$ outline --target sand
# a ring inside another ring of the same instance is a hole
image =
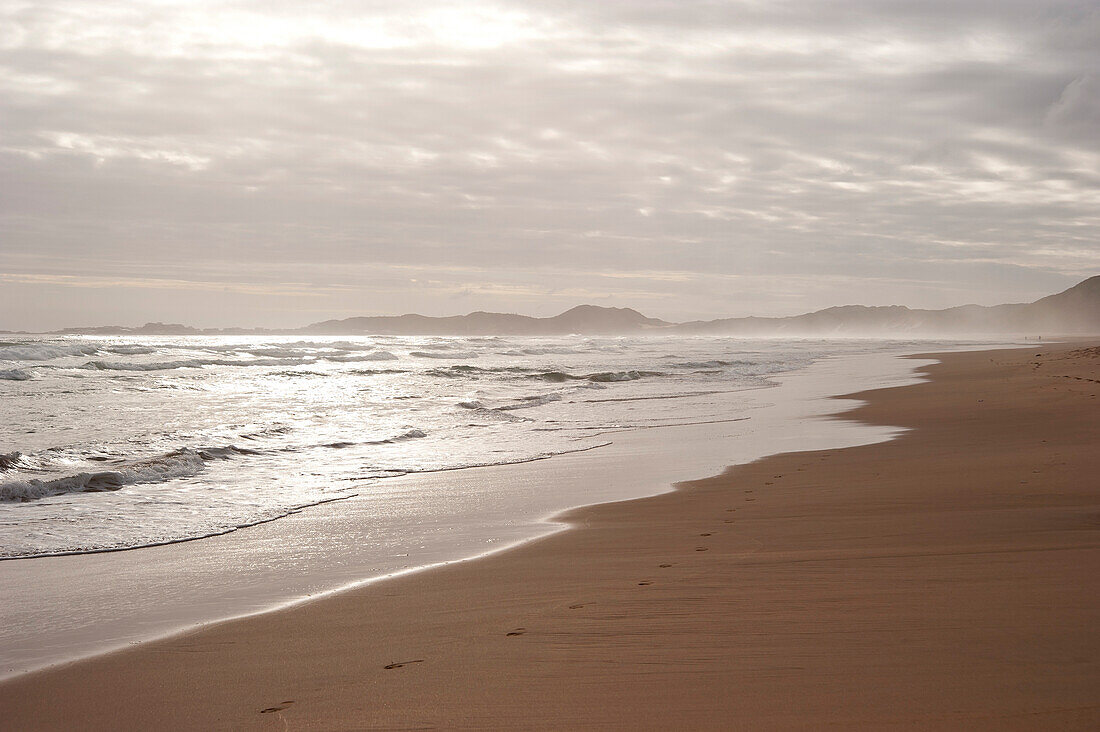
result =
[[[845,417],[912,428],[899,439],[880,445],[773,456],[657,497],[585,508],[568,515],[575,528],[497,555],[390,580],[274,613],[234,621],[0,683],[0,726],[6,729],[140,729],[715,728],[1100,729],[1100,348],[1044,344],[1040,349],[944,355],[928,383],[861,394],[870,403]]]

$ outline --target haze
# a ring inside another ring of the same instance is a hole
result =
[[[155,320],[203,325],[299,326],[329,318],[409,312],[444,315],[480,310],[550,316],[580,302],[631,308],[671,321],[750,315],[791,315],[839,304],[901,304],[923,308],[1030,301],[1070,287],[1100,270],[1100,13],[1096,2],[707,2],[697,1],[432,3],[328,2],[322,10],[258,2],[0,1],[0,328],[37,329]]]

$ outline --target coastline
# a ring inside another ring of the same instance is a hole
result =
[[[79,719],[86,727],[334,728],[387,726],[552,727],[784,727],[831,724],[883,728],[1093,728],[1100,720],[1095,691],[1100,672],[1096,601],[1100,596],[1100,492],[1096,485],[1098,355],[1069,356],[1077,346],[1043,345],[1040,359],[1021,349],[950,354],[926,370],[932,381],[849,396],[868,402],[840,419],[910,429],[888,443],[771,456],[653,497],[577,509],[565,517],[574,528],[484,558],[424,571],[273,613],[220,624],[125,651],[0,682],[0,716],[17,728],[58,728]]]
[[[830,419],[841,405],[833,397],[853,389],[915,382],[914,363],[887,352],[820,359],[811,366],[778,375],[776,386],[706,395],[711,407],[737,419],[625,430],[594,438],[613,442],[593,451],[558,454],[551,459],[421,473],[386,479],[352,498],[308,509],[276,521],[197,541],[111,552],[0,561],[0,586],[6,587],[6,603],[0,603],[0,680],[172,636],[206,625],[278,610],[393,577],[493,554],[569,528],[558,517],[569,509],[669,492],[677,481],[714,474],[730,464],[750,462],[766,455],[808,447],[838,447],[890,439],[897,431]]]

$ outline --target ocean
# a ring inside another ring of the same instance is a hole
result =
[[[835,355],[912,349],[912,341],[751,340],[714,337],[362,337],[358,338],[188,337],[126,338],[70,337],[21,338],[0,342],[0,557],[28,557],[132,548],[218,534],[282,517],[310,506],[369,492],[378,484],[399,475],[546,459],[569,452],[602,449],[616,431],[742,418],[715,395],[769,388],[775,376]]]

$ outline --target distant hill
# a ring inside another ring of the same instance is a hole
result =
[[[97,335],[112,335],[121,334],[144,335],[203,335],[205,330],[179,324],[167,324],[159,322],[151,322],[139,327],[111,326],[81,327],[64,329],[56,332],[62,334]]]
[[[746,317],[682,323],[669,328],[673,332],[703,334],[818,336],[845,335],[895,336],[904,335],[1060,334],[1100,334],[1100,276],[1094,276],[1063,292],[1043,298],[1033,303],[990,306],[967,305],[940,310],[922,310],[899,306],[865,306],[853,305],[829,308],[804,315],[780,318]]]
[[[641,331],[667,328],[671,323],[646,317],[632,309],[580,305],[553,317],[539,318],[514,314],[491,313],[479,311],[460,316],[433,317],[411,314],[399,316],[361,317],[326,321],[305,327],[298,332],[310,334],[334,334],[343,335],[366,334],[433,335],[544,335],[636,333]]]
[[[451,317],[433,317],[414,314],[349,318],[319,322],[302,328],[281,330],[232,328],[200,329],[178,324],[151,323],[138,327],[112,326],[64,329],[56,334],[141,335],[454,335],[458,336],[497,335],[639,334],[644,333],[827,337],[836,336],[1071,335],[1100,335],[1100,276],[1094,276],[1063,292],[1029,303],[989,306],[967,305],[940,310],[911,309],[904,306],[874,306],[846,305],[790,317],[742,317],[674,324],[645,316],[633,309],[581,305],[549,318],[479,311]]]

